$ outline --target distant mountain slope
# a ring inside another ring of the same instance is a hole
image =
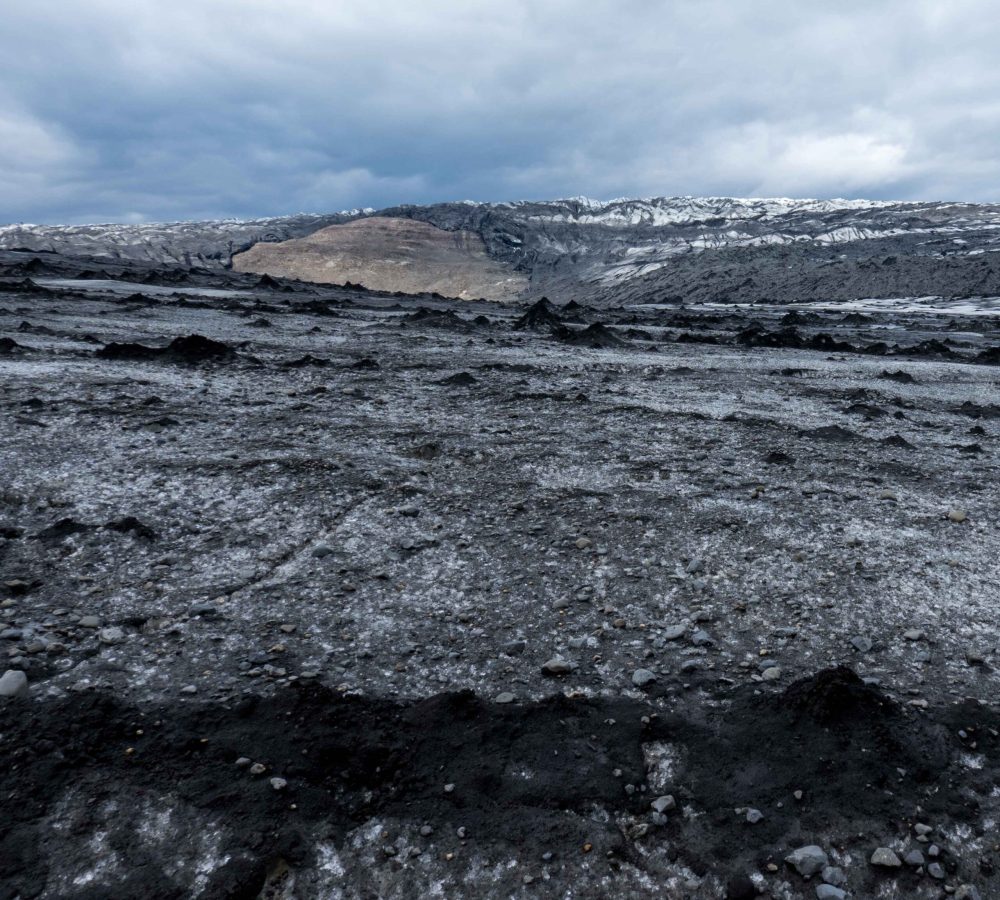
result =
[[[432,292],[463,299],[505,300],[520,295],[527,286],[528,279],[511,265],[489,257],[479,233],[466,230],[445,230],[411,219],[371,216],[347,223],[328,226],[306,237],[275,243],[259,243],[247,251],[233,255],[234,270],[323,283],[360,283],[373,290],[413,293]]]
[[[231,266],[233,256],[261,243],[276,245],[255,251],[277,265],[283,253],[298,253],[297,244],[282,249],[282,242],[302,238],[327,227],[373,216],[417,221],[445,231],[477,234],[491,260],[526,279],[509,282],[499,293],[510,299],[537,297],[605,303],[698,300],[731,302],[914,295],[962,296],[1000,293],[1000,205],[953,203],[894,203],[885,201],[697,198],[598,201],[577,199],[482,204],[465,202],[352,211],[326,216],[298,216],[243,222],[212,222],[125,226],[13,226],[0,229],[0,249],[17,247],[179,265]],[[386,243],[357,243],[323,274],[336,281],[338,265],[344,280],[356,280],[358,273],[385,269]],[[430,240],[426,260],[416,251],[407,263],[412,269],[426,263],[428,279],[435,264]]]
[[[277,242],[307,235],[321,228],[363,215],[365,210],[326,215],[301,215],[250,220],[228,220],[150,224],[104,224],[67,226],[11,225],[0,227],[0,249],[20,249],[55,252],[68,255],[167,265],[216,267],[229,265],[233,254],[247,249],[260,242]]]

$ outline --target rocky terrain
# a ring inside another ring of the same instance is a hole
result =
[[[0,250],[0,796],[0,899],[24,898],[753,898],[988,898],[1000,895],[1000,718],[997,696],[1000,321],[994,300],[727,304],[504,304],[321,286],[207,267],[164,266],[156,260]]]
[[[451,203],[236,222],[93,226],[10,226],[0,229],[0,249],[43,251],[152,265],[239,269],[389,290],[432,291],[463,298],[573,300],[599,306],[646,302],[786,302],[934,296],[948,298],[1000,294],[1000,205],[955,203],[892,203],[879,201],[704,198],[597,201],[582,199],[501,203]],[[409,230],[405,241],[387,231],[386,219],[429,226]],[[383,224],[365,226],[366,218]]]

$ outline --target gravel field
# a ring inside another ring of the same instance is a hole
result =
[[[225,273],[170,292],[61,281],[49,289],[12,279],[0,286],[0,660],[0,852],[0,898],[820,897],[997,898],[1000,750],[997,678],[1000,595],[999,367],[998,317],[898,311],[551,307],[522,308],[279,284]]]

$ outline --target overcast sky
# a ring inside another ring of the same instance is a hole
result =
[[[169,220],[225,216],[251,216],[461,199],[707,195],[1000,200],[1000,9],[994,0],[521,0],[187,0],[11,0],[0,24],[0,221],[64,222]]]

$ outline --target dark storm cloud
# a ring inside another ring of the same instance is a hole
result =
[[[284,0],[91,0],[37,0],[5,11],[0,45],[0,218],[7,221],[135,220],[269,214],[452,199],[698,194],[1000,199],[1000,19],[991,0],[895,0],[806,4],[797,0],[654,2],[643,0],[510,0],[502,5],[471,0]]]

